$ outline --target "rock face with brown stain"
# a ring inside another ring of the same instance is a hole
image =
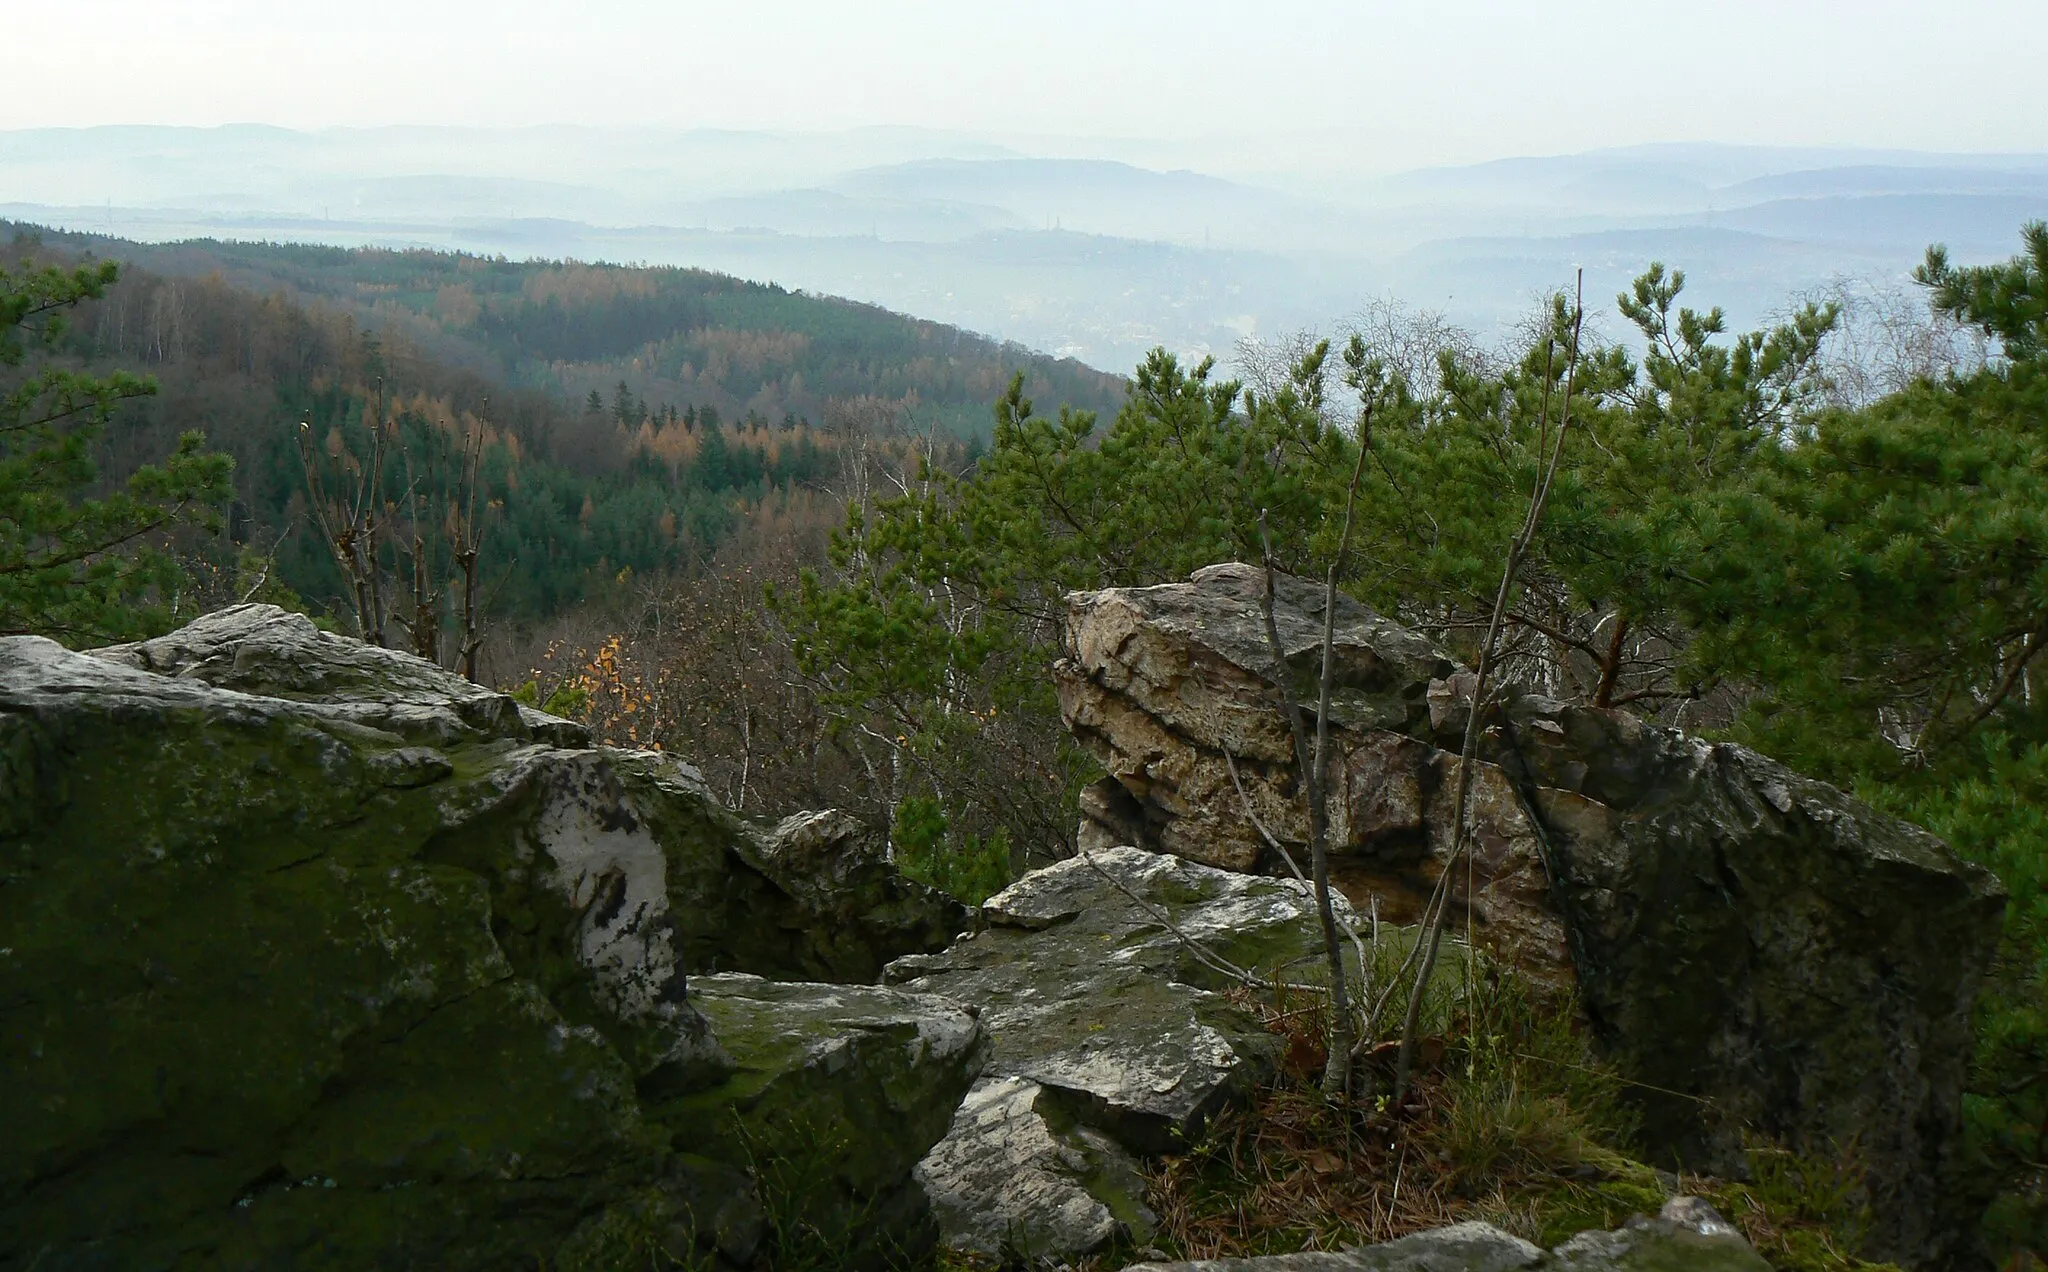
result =
[[[1470,859],[1454,869],[1452,922],[1544,982],[1573,982],[1596,1037],[1638,1089],[1648,1145],[1690,1169],[1740,1170],[1744,1132],[1761,1132],[1815,1155],[1856,1154],[1876,1219],[1871,1254],[1913,1265],[1942,1261],[1957,1227],[1944,1207],[1959,1137],[1960,1095],[1971,1046],[1970,1009],[1998,935],[2004,893],[1988,872],[1961,862],[1936,838],[1741,746],[1706,742],[1614,712],[1514,694],[1486,718],[1469,796]],[[1303,856],[1309,828],[1262,616],[1263,573],[1234,563],[1198,571],[1188,583],[1071,596],[1068,656],[1057,669],[1063,716],[1111,775],[1083,797],[1083,846],[1126,842],[1245,872],[1282,870],[1252,819]],[[1451,855],[1460,745],[1471,706],[1473,676],[1423,638],[1339,597],[1331,726],[1338,747],[1331,793],[1333,876],[1359,910],[1412,922]],[[1324,614],[1322,588],[1282,578],[1274,616],[1293,693],[1313,710]]]
[[[1261,823],[1305,864],[1309,809],[1298,787],[1290,734],[1274,686],[1262,611],[1263,577],[1249,566],[1222,565],[1198,572],[1190,584],[1078,594],[1070,599],[1070,656],[1057,670],[1063,716],[1112,776],[1082,798],[1084,844],[1132,843],[1228,870],[1282,871],[1257,829]],[[1396,922],[1414,922],[1451,849],[1458,756],[1435,743],[1442,729],[1463,724],[1463,710],[1444,696],[1460,670],[1450,657],[1417,635],[1343,599],[1334,629],[1336,653],[1332,716],[1341,752],[1333,767],[1330,809],[1334,876],[1354,905]],[[1474,839],[1470,896],[1461,869],[1453,897],[1493,946],[1553,983],[1570,975],[1566,935],[1549,901],[1540,840],[1506,774],[1496,764],[1480,764],[1471,787]],[[1283,577],[1274,618],[1298,700],[1314,705],[1323,620],[1321,589]]]

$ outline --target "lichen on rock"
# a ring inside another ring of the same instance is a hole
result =
[[[890,964],[885,977],[893,983],[974,1004],[992,1040],[985,1079],[962,1107],[946,1137],[919,1165],[949,1245],[967,1251],[1072,1257],[1097,1251],[1116,1237],[1143,1238],[1153,1221],[1136,1180],[1139,1159],[1186,1145],[1225,1104],[1248,1095],[1277,1065],[1279,1041],[1224,992],[1233,982],[1187,943],[1262,976],[1314,983],[1320,973],[1321,939],[1310,894],[1296,881],[1241,875],[1134,847],[1099,850],[1029,873],[984,904],[981,927],[940,954],[907,956]],[[1355,926],[1358,918],[1340,901],[1340,921]]]
[[[894,991],[791,984],[709,1014],[692,997],[689,978],[710,963],[774,973],[875,969],[892,956],[942,946],[958,907],[874,866],[875,851],[848,833],[820,836],[802,865],[864,878],[875,921],[851,904],[820,915],[793,874],[777,878],[773,834],[720,809],[684,764],[664,756],[591,748],[579,730],[405,655],[322,633],[297,615],[244,605],[155,641],[79,655],[36,637],[0,639],[0,1071],[0,1264],[87,1267],[495,1267],[587,1263],[621,1240],[748,1263],[776,1236],[766,1174],[734,1135],[767,1090],[778,1094],[756,1134],[801,1122],[889,1129],[891,1154],[828,1136],[811,1154],[839,1174],[835,1195],[908,1249],[931,1234],[911,1165],[943,1132],[981,1062],[980,1026],[958,1006]],[[809,1042],[813,1057],[739,1021],[750,1012]],[[809,944],[788,935],[836,919],[844,927]]]
[[[1770,1266],[1737,1231],[1697,1198],[1673,1197],[1656,1218],[1639,1215],[1618,1230],[1582,1232],[1549,1252],[1483,1222],[1469,1221],[1414,1234],[1384,1243],[1349,1250],[1131,1265],[1125,1272],[1767,1272]]]

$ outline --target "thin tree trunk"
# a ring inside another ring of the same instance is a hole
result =
[[[364,638],[370,643],[381,647],[385,642],[386,614],[382,592],[381,563],[377,540],[383,501],[382,481],[384,449],[385,388],[381,377],[378,382],[375,417],[371,429],[372,438],[370,468],[365,484],[367,506],[362,520],[364,545],[367,551],[367,565],[371,626]]]
[[[1330,754],[1329,721],[1335,674],[1334,621],[1339,596],[1337,586],[1348,552],[1354,525],[1358,492],[1371,442],[1371,406],[1369,402],[1360,422],[1359,453],[1348,488],[1344,522],[1337,553],[1326,576],[1315,746],[1311,752],[1300,707],[1295,697],[1275,619],[1275,566],[1263,511],[1261,529],[1265,575],[1264,617],[1276,684],[1280,690],[1310,806],[1312,886],[1331,980],[1332,1030],[1323,1081],[1325,1095],[1348,1100],[1351,1090],[1354,1029],[1344,957],[1346,946],[1335,917],[1329,873],[1328,769]]]
[[[1510,545],[1487,633],[1475,670],[1475,684],[1462,744],[1453,820],[1453,842],[1420,939],[1426,951],[1411,989],[1397,1055],[1392,1105],[1398,1109],[1407,1095],[1421,1010],[1438,956],[1455,871],[1468,843],[1467,817],[1470,788],[1482,718],[1487,712],[1486,695],[1514,582],[1538,530],[1569,429],[1583,322],[1583,269],[1579,276],[1559,428],[1544,467],[1540,472],[1521,531]],[[1539,437],[1548,438],[1549,379],[1547,374]],[[1468,883],[1466,902],[1468,910],[1473,900]]]
[[[1612,706],[1623,656],[1625,639],[1630,626],[1626,617],[1617,610],[1614,632],[1600,670],[1600,677],[1592,704],[1597,708],[1607,708]]]

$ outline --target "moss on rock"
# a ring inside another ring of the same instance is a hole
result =
[[[723,1046],[685,991],[690,955],[715,963],[751,916],[807,913],[792,892],[749,863],[765,837],[721,809],[670,760],[555,746],[574,733],[423,663],[322,633],[263,607],[241,607],[158,642],[82,656],[30,637],[0,641],[0,1071],[0,1265],[54,1268],[496,1268],[599,1259],[619,1232],[650,1233],[673,1255],[749,1261],[767,1230],[756,1182],[786,1146],[727,1134],[749,1073],[777,1070],[775,1126],[811,1118],[845,1129],[828,1150],[854,1193],[905,1193],[912,1161],[941,1133],[978,1060],[978,1031],[956,1008],[933,1009],[968,1037],[953,1049],[912,1047],[913,1024],[860,1035],[858,1070],[791,1061],[791,1048],[843,1043],[846,1030],[788,995],[764,1010],[789,1039],[738,1026]],[[903,1204],[881,1216],[884,1233],[914,1242],[928,1221]]]

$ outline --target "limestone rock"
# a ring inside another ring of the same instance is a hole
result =
[[[1061,1257],[1098,1251],[1122,1234],[1140,1240],[1149,1236],[1156,1219],[1144,1204],[1144,1183],[1136,1158],[1102,1131],[1073,1121],[1040,1084],[1008,1076],[979,1082],[961,1105],[948,1132],[917,1167],[916,1175],[928,1194],[941,1230],[951,1248],[992,1256]]]
[[[1709,1203],[1697,1197],[1673,1197],[1655,1219],[1637,1216],[1615,1232],[1584,1231],[1555,1249],[1551,1262],[1562,1272],[1664,1272],[1668,1269],[1686,1269],[1701,1272],[1764,1272],[1771,1266],[1751,1247],[1740,1231],[1718,1214]]]
[[[911,1174],[921,1154],[945,1133],[987,1054],[987,1036],[968,1009],[949,1000],[889,988],[777,982],[737,973],[693,978],[690,995],[736,1063],[720,1085],[691,1097],[666,1121],[669,1130],[698,1153],[749,1163],[758,1178],[770,1232],[802,1231],[837,1263],[894,1266],[931,1249],[938,1237],[923,1190]]]
[[[1164,912],[1181,932],[1238,966],[1299,979],[1313,979],[1321,951],[1312,902],[1300,883],[1209,869],[1174,857],[1125,847],[1063,861],[1027,875],[984,904],[984,930],[963,937],[942,954],[899,958],[885,973],[890,982],[975,1004],[992,1037],[990,1075],[1023,1077],[1081,1100],[1124,1138],[1154,1152],[1200,1129],[1208,1115],[1272,1064],[1274,1039],[1219,992],[1229,981],[1190,952],[1154,915]]]
[[[505,694],[469,682],[455,674],[411,655],[322,631],[308,618],[267,605],[244,604],[217,611],[160,638],[90,651],[94,657],[158,675],[191,680],[255,696],[321,706],[326,718],[350,720],[419,741],[444,744],[475,736],[538,738],[556,745],[589,745],[587,729],[520,705]]]
[[[1743,1238],[1739,1229],[1720,1214],[1712,1205],[1703,1198],[1682,1195],[1673,1197],[1661,1208],[1658,1218],[1680,1226],[1700,1236]]]
[[[719,807],[695,769],[669,754],[607,751],[596,762],[611,801],[628,800],[668,847],[679,953],[694,970],[734,970],[799,979],[872,982],[888,959],[906,951],[942,949],[968,922],[968,910],[952,898],[901,876],[887,861],[884,845],[849,815],[831,811],[798,814],[765,831]],[[310,718],[374,729],[420,745],[374,750],[370,757],[388,785],[427,784],[448,776],[447,747],[468,743],[523,742],[556,750],[587,749],[591,740],[583,726],[545,714],[410,655],[322,631],[304,616],[253,603],[217,611],[159,639],[89,651],[93,658],[173,679],[304,706]],[[516,803],[531,780],[532,756],[513,756],[489,779],[498,796]],[[462,817],[483,817],[488,809],[462,809]],[[552,768],[560,758],[538,750]]]
[[[1547,1261],[1542,1249],[1481,1222],[1468,1222],[1416,1234],[1378,1245],[1352,1250],[1131,1265],[1125,1272],[1516,1272],[1543,1267]]]
[[[1219,565],[1198,572],[1190,584],[1076,594],[1069,599],[1069,655],[1056,669],[1063,717],[1121,790],[1094,787],[1082,801],[1083,841],[1133,843],[1231,870],[1282,872],[1253,821],[1254,816],[1305,863],[1310,829],[1263,626],[1264,573],[1244,565]],[[1431,741],[1432,697],[1457,670],[1451,659],[1421,638],[1341,596],[1336,621],[1332,714],[1343,759],[1332,768],[1332,879],[1361,908],[1377,900],[1383,919],[1414,923],[1451,850],[1458,758]],[[1497,764],[1478,764],[1471,790],[1478,832],[1469,892],[1461,869],[1453,894],[1493,947],[1548,981],[1569,979],[1570,956],[1563,925],[1548,900],[1541,838]],[[1320,665],[1323,589],[1283,576],[1276,587],[1275,619],[1296,699],[1314,706]]]
[[[816,966],[835,980],[872,982],[878,978],[886,961],[901,951],[941,949],[970,925],[970,910],[949,896],[904,878],[887,858],[885,842],[849,814],[831,810],[793,814],[760,839],[749,837],[739,843],[745,859],[797,904],[784,921],[785,936],[792,944],[810,949]]]
[[[1138,1232],[1150,1221],[1128,1179],[1130,1158],[1163,1152],[1199,1132],[1207,1118],[1273,1068],[1278,1040],[1220,991],[1231,982],[1190,952],[1165,922],[1236,966],[1295,981],[1316,981],[1322,953],[1312,899],[1293,881],[1245,876],[1130,847],[1118,846],[1031,872],[985,903],[981,931],[963,937],[942,954],[908,956],[889,965],[887,980],[975,1005],[993,1043],[985,1083],[920,1169],[937,1204],[949,1246],[986,1251],[1006,1240],[1033,1253],[1072,1256],[1092,1252],[1119,1230]],[[1027,1190],[1005,1194],[1002,1176],[1013,1168],[1030,1181]],[[1357,922],[1346,905],[1340,921]]]
[[[1574,986],[1598,1040],[1636,1086],[1648,1146],[1670,1164],[1739,1173],[1745,1129],[1825,1157],[1852,1143],[1876,1220],[1870,1255],[1917,1265],[1943,1260],[1959,1228],[1945,1212],[1960,1138],[1960,1095],[1971,1048],[1970,1007],[1996,946],[2004,894],[1989,873],[1961,862],[1935,838],[1740,746],[1704,742],[1629,716],[1515,693],[1486,719],[1471,784],[1471,859],[1452,875],[1453,920],[1540,982]],[[1115,838],[1236,870],[1277,872],[1245,806],[1285,844],[1305,845],[1308,822],[1262,628],[1263,572],[1226,564],[1197,572],[1187,584],[1075,594],[1069,601],[1069,654],[1057,670],[1063,716],[1111,775],[1082,801],[1084,844]],[[1397,923],[1413,920],[1450,857],[1461,738],[1472,708],[1474,678],[1415,635],[1342,598],[1335,619],[1338,675],[1330,722],[1338,752],[1331,794],[1333,878],[1355,903]],[[1296,698],[1313,706],[1323,591],[1282,579],[1275,614]]]
[[[240,607],[157,641],[84,656],[32,637],[0,641],[0,1126],[0,1264],[88,1267],[408,1267],[593,1266],[650,1242],[749,1262],[775,1220],[750,1159],[718,1134],[739,1120],[770,1146],[799,1125],[889,1127],[894,1156],[830,1139],[815,1149],[847,1206],[872,1206],[878,1233],[912,1246],[931,1231],[910,1166],[943,1132],[979,1061],[978,1026],[965,1011],[891,991],[806,987],[720,992],[715,1025],[684,977],[712,961],[769,972],[852,969],[938,943],[896,915],[867,929],[883,942],[854,956],[839,939],[793,940],[808,910],[795,874],[825,858],[778,857],[775,839],[715,805],[691,769],[670,757],[555,745],[574,730],[404,655],[333,637],[268,607]],[[766,1014],[783,1016],[780,1032],[735,1023]]]
[[[1549,1253],[1480,1221],[1462,1223],[1355,1250],[1130,1265],[1125,1272],[1522,1272],[1756,1272],[1765,1272],[1770,1266],[1734,1231],[1707,1235],[1680,1220],[1638,1218],[1618,1231],[1582,1233]]]

